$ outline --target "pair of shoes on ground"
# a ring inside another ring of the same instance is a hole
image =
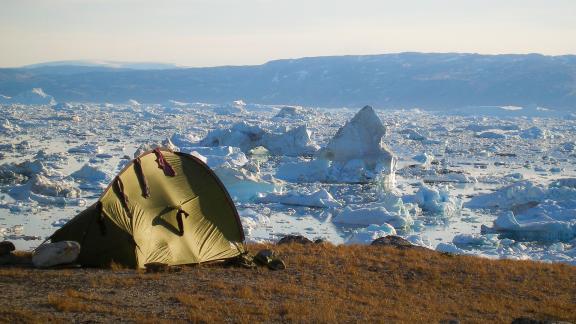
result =
[[[272,270],[282,270],[286,269],[286,265],[272,250],[268,249],[264,249],[259,251],[254,258],[254,262],[260,265],[265,266]]]

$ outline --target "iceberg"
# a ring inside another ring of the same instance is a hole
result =
[[[338,131],[325,147],[321,149],[312,161],[301,161],[284,164],[278,170],[277,174],[278,178],[289,181],[298,182],[358,183],[365,183],[380,179],[387,181],[392,181],[395,170],[396,158],[388,148],[383,144],[382,139],[386,133],[386,129],[372,107],[366,106],[342,127]]]
[[[21,131],[21,129],[18,125],[11,123],[8,119],[4,119],[4,120],[0,125],[0,134],[10,134],[17,133]]]
[[[257,202],[266,203],[278,203],[286,205],[302,206],[320,208],[325,208],[340,207],[341,205],[329,192],[324,189],[320,189],[312,193],[291,192],[285,193],[287,194],[272,193],[262,196],[257,199]]]
[[[536,126],[532,127],[524,130],[519,133],[519,136],[524,139],[545,139],[550,137],[550,133],[546,130]]]
[[[476,137],[486,139],[504,139],[508,138],[508,135],[507,134],[503,132],[493,131],[485,131],[476,134]]]
[[[200,146],[231,146],[238,147],[244,152],[248,152],[253,149],[260,146],[266,148],[271,154],[292,156],[309,155],[314,153],[318,150],[318,146],[311,140],[311,134],[305,125],[294,128],[283,133],[273,133],[258,126],[250,125],[245,122],[234,124],[230,129],[218,129],[211,132],[203,139],[199,143]]]
[[[566,178],[550,183],[547,187],[543,185],[536,185],[530,181],[522,181],[506,187],[490,194],[474,197],[467,206],[474,208],[482,208],[497,207],[504,210],[493,223],[492,227],[482,226],[482,233],[499,233],[505,237],[521,241],[534,241],[545,242],[568,241],[576,239],[576,179]]]
[[[358,230],[356,230],[346,242],[348,244],[370,244],[376,239],[390,235],[396,235],[397,233],[394,227],[389,224],[385,223],[381,225],[376,225],[372,224],[365,228]]]
[[[280,109],[280,111],[273,117],[275,118],[290,119],[306,119],[307,114],[311,113],[310,112],[305,110],[300,106],[285,106]]]
[[[311,155],[315,153],[319,148],[311,138],[311,132],[305,125],[301,125],[286,132],[281,134],[269,134],[264,137],[260,146],[264,147],[272,154],[277,155],[294,156]]]
[[[251,163],[244,153],[238,147],[222,146],[217,147],[198,147],[188,148],[189,152],[185,152],[193,155],[204,161],[216,174],[229,192],[231,196],[241,201],[246,201],[251,199],[257,197],[259,193],[268,193],[276,191],[280,188],[279,182],[270,175],[266,178],[260,175],[258,166]]]
[[[16,186],[9,190],[8,193],[11,197],[17,200],[33,200],[41,203],[63,205],[74,201],[78,202],[78,198],[80,198],[80,190],[74,187],[73,183],[70,183],[63,180],[53,180],[41,175],[34,175],[26,184]]]
[[[104,153],[103,152],[102,148],[95,144],[89,143],[85,143],[78,146],[69,149],[67,153],[86,154],[91,154],[95,155],[97,154]]]
[[[30,105],[52,105],[56,104],[56,100],[51,96],[45,93],[42,88],[34,88],[28,91],[20,93],[7,101],[10,103]]]
[[[418,162],[423,166],[425,167],[430,166],[432,162],[435,158],[431,153],[424,152],[424,153],[416,155],[417,156],[412,157],[412,159]]]
[[[414,223],[410,213],[413,209],[412,204],[404,204],[401,198],[391,193],[386,193],[381,196],[379,201],[360,205],[349,205],[342,210],[333,220],[335,223],[357,225],[381,225],[385,223],[392,225],[395,229],[402,230],[408,230]]]
[[[417,131],[409,128],[410,129],[404,129],[399,132],[399,134],[403,135],[406,139],[417,141],[423,141],[427,140],[426,136],[423,135]]]
[[[96,166],[89,164],[84,164],[82,168],[74,172],[70,176],[75,179],[82,182],[80,188],[85,189],[98,189],[105,188],[111,179],[110,175]]]
[[[462,207],[462,201],[459,199],[451,196],[449,191],[446,186],[439,188],[434,188],[423,184],[414,196],[414,201],[422,210],[430,213],[435,216],[442,218],[450,218],[459,213]]]
[[[358,159],[360,156],[364,164],[369,168],[374,169],[377,164],[384,164],[390,172],[393,170],[395,159],[390,150],[383,144],[382,140],[386,133],[386,129],[372,107],[365,106],[348,122],[342,127],[338,131],[325,147],[318,152],[318,157],[331,161],[340,163]]]
[[[469,208],[499,208],[510,209],[514,207],[529,204],[533,204],[539,202],[544,196],[546,190],[544,186],[538,185],[531,181],[526,180],[524,181],[520,181],[500,189],[492,193],[472,197],[466,205]]]
[[[246,103],[242,100],[237,100],[230,103],[220,106],[218,106],[214,108],[213,109],[215,113],[221,115],[225,115],[242,114],[246,113]]]

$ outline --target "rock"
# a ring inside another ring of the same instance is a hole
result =
[[[371,243],[371,245],[376,246],[390,246],[401,249],[412,248],[417,247],[405,239],[398,236],[391,235],[387,235],[389,236],[379,238],[375,240]]]
[[[4,242],[0,242],[0,256],[8,255],[13,251],[15,250],[15,247],[13,243],[9,241],[2,241]]]
[[[275,258],[268,264],[268,268],[272,270],[282,270],[286,269],[286,266],[283,260],[276,258]]]
[[[303,236],[299,235],[287,235],[283,237],[277,242],[277,245],[288,244],[296,243],[297,244],[305,244],[303,245],[315,243],[314,242]]]
[[[74,241],[59,241],[61,242],[50,243],[39,246],[33,253],[32,257],[32,261],[35,267],[40,268],[46,268],[58,265],[73,263],[77,259],[80,252],[80,244]]]
[[[457,319],[444,319],[439,322],[439,324],[460,324],[460,321]]]

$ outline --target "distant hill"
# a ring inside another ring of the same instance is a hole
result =
[[[228,66],[204,68],[180,68],[170,65],[157,69],[153,66],[136,68],[130,66],[48,64],[0,70],[0,94],[10,96],[39,87],[59,101],[124,102],[131,98],[146,103],[160,103],[170,99],[180,101],[224,102],[239,99],[249,102],[272,104],[294,104],[331,107],[371,105],[381,108],[417,107],[434,109],[489,105],[541,106],[559,109],[576,109],[576,55],[546,56],[537,54],[517,55],[491,55],[444,53],[402,53],[378,55],[318,57],[272,61],[258,66]]]
[[[180,66],[169,63],[147,62],[129,62],[107,61],[75,60],[71,61],[56,61],[23,66],[22,69],[32,70],[36,73],[73,74],[82,72],[103,71],[134,70],[161,70],[181,68]]]

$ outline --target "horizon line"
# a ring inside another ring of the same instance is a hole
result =
[[[549,57],[576,56],[576,53],[556,54],[552,55],[535,52],[519,53],[490,53],[468,52],[462,52],[448,51],[444,52],[426,51],[403,51],[399,52],[395,52],[363,54],[335,54],[311,56],[305,56],[286,58],[276,58],[268,60],[258,64],[231,64],[209,65],[200,66],[188,65],[184,65],[167,61],[155,61],[151,60],[137,61],[116,60],[102,59],[67,59],[48,61],[43,61],[15,66],[0,66],[0,69],[14,69],[35,68],[32,66],[41,65],[57,64],[60,66],[91,66],[80,64],[59,64],[60,63],[74,62],[87,64],[91,63],[97,66],[98,63],[102,63],[101,66],[112,65],[109,67],[114,68],[113,64],[156,64],[173,65],[175,69],[180,68],[202,68],[225,67],[236,67],[259,66],[278,61],[295,60],[314,58],[343,57],[370,56],[400,55],[405,54],[436,54],[440,55],[445,54],[470,55],[491,56],[535,55]]]

